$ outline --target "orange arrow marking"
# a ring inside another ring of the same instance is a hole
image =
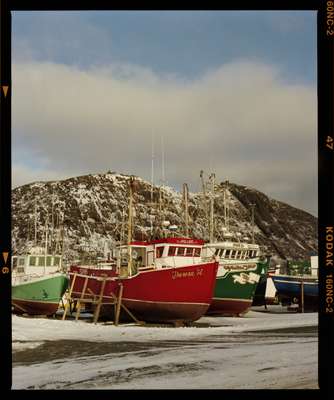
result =
[[[7,95],[7,91],[8,93],[9,86],[2,86],[5,98]]]
[[[3,252],[3,256],[5,263],[6,264],[8,257],[9,253],[7,252]]]

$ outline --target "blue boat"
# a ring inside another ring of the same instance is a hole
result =
[[[289,305],[295,303],[300,303],[301,297],[302,295],[301,290],[303,285],[304,297],[304,303],[305,307],[310,308],[316,308],[318,303],[318,277],[309,275],[293,275],[273,274],[269,276],[272,278],[272,279],[276,288],[279,300],[284,305]]]

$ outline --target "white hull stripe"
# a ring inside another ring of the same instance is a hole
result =
[[[301,285],[301,281],[282,280],[274,280],[274,284],[275,282],[280,283],[285,283]],[[318,285],[318,283],[316,282],[311,282],[303,281],[304,285]]]
[[[222,301],[227,301],[244,302],[250,302],[251,304],[252,300],[253,299],[241,299],[229,298],[213,297],[213,300]]]
[[[135,302],[148,303],[164,304],[168,305],[169,304],[188,305],[202,305],[207,306],[211,303],[202,303],[184,302],[173,302],[155,301],[141,300],[125,298],[123,296],[122,300],[126,301]]]
[[[16,298],[12,298],[12,302],[18,301],[17,302],[35,303],[40,303],[48,305],[53,304],[58,304],[60,303],[60,299],[59,301],[50,301],[36,300],[24,299]]]

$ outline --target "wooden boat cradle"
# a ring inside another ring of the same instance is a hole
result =
[[[65,320],[68,311],[75,302],[76,304],[76,309],[75,320],[77,321],[80,316],[80,311],[83,303],[84,304],[96,305],[93,316],[93,321],[95,325],[99,318],[103,297],[106,297],[104,291],[107,280],[114,279],[112,278],[81,275],[76,272],[75,273],[69,272],[69,275],[73,275],[71,286],[66,296],[67,301],[64,307],[64,312],[61,320]],[[144,322],[137,319],[133,314],[122,302],[123,288],[123,284],[121,282],[118,297],[112,292],[110,293],[112,301],[107,304],[113,304],[116,310],[115,313],[114,323],[117,327],[119,320],[121,308],[138,324],[143,324]],[[101,289],[99,295],[94,294],[89,287],[87,290],[88,280],[90,279],[102,280]],[[78,275],[85,278],[83,289],[79,297],[78,294],[73,292],[74,285]]]

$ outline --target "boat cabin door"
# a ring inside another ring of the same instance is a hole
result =
[[[147,266],[149,266],[153,264],[154,262],[154,251],[152,250],[153,251],[148,251],[147,254]]]

